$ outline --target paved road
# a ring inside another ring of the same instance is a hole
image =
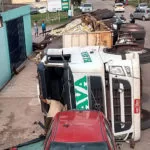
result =
[[[143,105],[141,106],[145,109],[150,110],[150,80],[149,76],[150,72],[149,67],[150,69],[150,63],[145,63],[147,64],[141,64],[142,76],[143,83],[142,88],[142,92],[143,94],[142,99]],[[149,150],[150,148],[150,129],[143,131],[142,132],[142,136],[141,141],[136,144],[135,150],[140,150],[144,148],[144,150]],[[95,10],[98,9],[102,9],[106,8],[112,10],[113,10],[113,7],[114,1],[108,0],[87,0],[87,2],[92,3]],[[135,20],[137,21],[135,22],[143,26],[144,26],[145,30],[146,30],[145,47],[150,49],[150,21]],[[132,13],[134,10],[134,8],[130,6],[127,6],[125,9],[124,15],[129,22],[129,18],[131,12]],[[124,143],[123,144],[121,147],[121,150],[128,150],[130,149],[128,144]],[[146,62],[150,62],[150,52],[147,56],[146,54],[144,58]],[[115,15],[119,15],[121,14],[117,14]]]

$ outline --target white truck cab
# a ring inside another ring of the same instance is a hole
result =
[[[131,139],[135,141],[139,140],[141,136],[140,119],[140,72],[139,55],[136,53],[120,54],[108,53],[107,48],[103,47],[95,46],[89,46],[87,47],[79,47],[56,49],[48,49],[40,64],[38,65],[38,69],[40,89],[40,94],[45,98],[55,99],[66,105],[68,109],[74,109],[83,110],[87,109],[96,110],[102,111],[110,122],[112,126],[112,130],[116,139],[121,140],[129,140]],[[45,104],[41,102],[42,107],[42,111],[46,114],[50,108]]]

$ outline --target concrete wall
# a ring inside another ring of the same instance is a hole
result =
[[[31,24],[30,9],[31,8],[28,5],[18,8],[6,11],[7,12],[2,13],[3,19],[4,24],[6,24],[7,21],[18,18],[19,17],[23,16],[24,26],[25,37],[26,49],[27,56],[31,55],[32,51],[32,39]]]
[[[23,16],[24,28],[25,35],[26,53],[27,56],[31,55],[32,51],[32,41],[31,24],[30,11],[30,7],[28,6],[24,6],[19,8],[14,9],[1,13],[1,14],[3,18],[3,26],[4,27],[0,28],[0,90],[4,85],[6,83],[10,80],[11,76],[10,62],[9,51],[7,35],[7,30],[6,25],[7,21],[9,21],[17,18]]]
[[[0,89],[4,86],[5,82],[6,84],[7,82],[11,77],[10,62],[9,56],[8,53],[9,53],[8,46],[7,35],[6,31],[6,27],[5,25],[1,28],[0,29]]]
[[[25,16],[23,17],[24,25],[25,37],[26,51],[27,56],[31,55],[32,51],[32,38],[31,23],[31,18],[29,16]]]

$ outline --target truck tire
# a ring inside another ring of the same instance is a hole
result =
[[[123,25],[122,23],[121,28],[128,28],[133,29],[137,28],[140,29],[144,29],[144,27],[140,25],[136,24],[128,23],[124,24]]]
[[[140,46],[138,47],[144,48],[145,40],[143,39],[139,40],[136,40],[136,43]]]
[[[132,32],[133,37],[137,40],[143,40],[145,38],[146,32],[143,30],[138,30],[140,31],[136,30],[138,31],[133,32],[135,31]]]
[[[134,38],[138,40],[140,39],[144,39],[146,34],[145,30],[144,29],[140,29],[139,27],[139,29],[137,28],[133,29],[135,28],[122,28],[121,26],[120,32],[123,33],[131,33]]]
[[[132,51],[133,52],[140,52],[142,49],[139,47],[137,47],[129,45],[121,45],[119,46],[120,45],[116,46],[115,51],[114,49],[115,52],[120,54],[124,54],[128,53]]]
[[[126,24],[122,24],[120,30],[120,32],[125,32],[132,33],[133,37],[136,39],[144,39],[146,34],[144,27],[137,24],[134,24],[128,23]]]

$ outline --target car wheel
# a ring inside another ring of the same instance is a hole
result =
[[[143,16],[142,19],[144,21],[147,19]]]
[[[133,37],[137,40],[143,40],[145,38],[146,32],[142,30],[138,30],[134,32],[132,32]]]

